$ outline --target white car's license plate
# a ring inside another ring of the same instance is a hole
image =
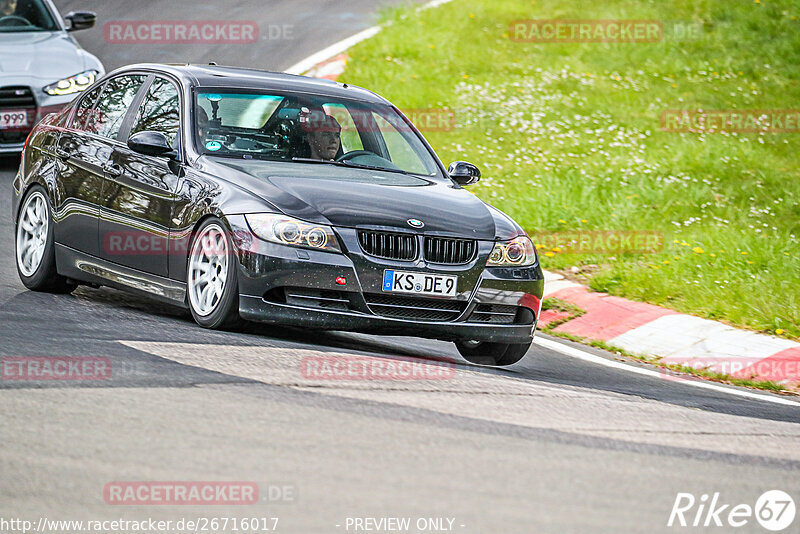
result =
[[[7,129],[24,127],[28,126],[28,118],[26,110],[0,110],[0,129]]]
[[[456,295],[457,289],[457,276],[432,274],[419,272],[410,272],[390,270],[384,270],[383,291],[388,292],[405,293],[422,295],[443,296],[451,297]]]

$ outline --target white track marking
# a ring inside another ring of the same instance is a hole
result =
[[[554,341],[537,337],[535,344],[543,347],[577,359],[632,373],[650,377],[664,379],[664,375],[660,372],[629,365],[598,356],[571,346]],[[681,383],[689,386],[752,399],[800,408],[800,403],[776,396],[755,393],[748,390],[732,387],[726,387],[705,381],[686,380]]]
[[[316,65],[344,52],[348,49],[363,41],[376,35],[383,27],[377,25],[366,29],[356,34],[331,45],[328,47],[309,56],[285,70],[286,73],[302,75]],[[420,7],[421,10],[437,7],[447,3],[452,0],[433,0]]]

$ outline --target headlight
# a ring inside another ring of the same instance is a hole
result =
[[[341,248],[331,227],[306,222],[279,214],[246,214],[246,219],[250,227],[256,236],[267,241],[285,245],[328,251],[341,252]]]
[[[94,83],[99,72],[95,70],[90,70],[58,81],[43,88],[48,95],[60,96],[78,93],[84,91]]]
[[[534,265],[537,261],[537,257],[534,245],[529,237],[525,236],[520,236],[510,241],[495,244],[487,262],[487,266],[493,267],[508,266],[527,266]]]

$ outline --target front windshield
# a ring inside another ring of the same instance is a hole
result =
[[[0,0],[0,33],[17,32],[48,31],[58,31],[59,29],[52,15],[41,0]]]
[[[195,102],[195,134],[198,146],[202,153],[222,157],[292,162],[300,164],[319,163],[375,169],[431,176],[440,176],[436,162],[418,136],[390,105],[379,105],[315,95],[280,95],[237,93],[224,93],[199,90]]]

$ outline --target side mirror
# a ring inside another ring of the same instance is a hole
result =
[[[67,31],[72,32],[91,28],[95,25],[97,16],[96,13],[88,11],[72,11],[63,18],[71,23]]]
[[[143,131],[135,134],[130,137],[127,143],[128,147],[135,152],[148,156],[163,157],[174,159],[178,156],[177,151],[173,149],[167,137],[162,132],[148,131]]]
[[[457,161],[450,164],[448,171],[449,176],[460,185],[465,186],[474,184],[478,182],[481,176],[480,170],[474,165],[470,163],[462,161]]]

